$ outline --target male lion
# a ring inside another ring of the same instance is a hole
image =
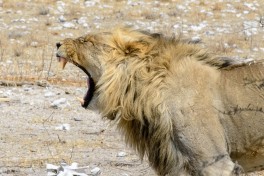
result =
[[[132,146],[139,154],[142,159],[144,155],[148,157],[150,164],[156,171],[158,175],[167,175],[171,176],[180,175],[239,175],[242,171],[240,164],[245,172],[260,170],[264,169],[264,67],[262,63],[230,67],[228,61],[214,56],[196,45],[178,40],[165,38],[161,35],[134,30],[127,28],[122,28],[112,32],[91,34],[75,39],[66,39],[57,44],[58,49],[57,56],[63,66],[69,61],[76,65],[88,74],[90,87],[84,99],[83,106],[98,109],[102,116],[116,121],[118,128],[124,133],[126,142]]]

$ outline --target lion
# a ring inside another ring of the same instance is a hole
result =
[[[119,28],[112,31],[88,34],[75,39],[65,39],[57,44],[57,57],[64,69],[67,62],[71,62],[83,70],[88,76],[89,89],[82,102],[83,107],[99,111],[101,116],[115,122],[119,130],[124,134],[125,140],[141,157],[147,156],[150,164],[159,176],[206,175],[220,176],[233,175],[239,175],[243,172],[259,171],[264,169],[264,67],[263,63],[242,64],[235,66],[233,62],[227,59],[219,57],[198,45],[157,34],[128,28]]]

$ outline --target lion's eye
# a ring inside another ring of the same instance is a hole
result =
[[[85,41],[85,39],[81,37],[79,39],[80,43],[84,43]]]

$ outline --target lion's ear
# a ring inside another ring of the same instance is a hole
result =
[[[122,28],[112,33],[112,35],[109,39],[109,46],[117,50],[122,54],[127,55],[137,55],[141,57],[142,57],[150,52],[156,44],[158,40],[157,40],[160,36],[159,34],[155,34],[151,35],[148,33],[130,29],[131,28]]]
[[[125,46],[125,53],[128,54],[138,54],[143,55],[148,54],[149,50],[150,52],[153,45],[147,41],[143,40],[139,40],[139,41],[128,42]]]
[[[91,35],[87,35],[82,38],[84,38],[84,42],[89,42],[93,44],[94,44],[96,40],[95,36]]]

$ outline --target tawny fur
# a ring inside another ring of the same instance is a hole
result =
[[[262,64],[256,64],[235,68],[228,67],[232,61],[215,56],[199,46],[178,40],[166,38],[161,35],[138,31],[127,28],[123,28],[107,33],[90,34],[76,39],[67,39],[61,42],[62,46],[58,50],[58,55],[82,66],[90,72],[96,83],[96,90],[91,107],[98,109],[102,116],[115,121],[125,137],[126,142],[134,148],[142,158],[146,155],[151,165],[159,175],[227,175],[239,173],[239,167],[230,158],[229,154],[243,153],[245,154],[234,158],[241,161],[248,171],[253,168],[264,164],[264,156],[260,154],[263,161],[256,162],[254,166],[248,166],[247,159],[248,152],[245,148],[252,143],[249,139],[243,139],[248,135],[255,135],[254,139],[263,144],[264,130],[260,128],[264,123],[264,76]],[[245,140],[237,145],[235,137],[236,131],[228,129],[233,127],[235,123],[246,123],[253,116],[257,117],[254,133],[251,128],[246,128],[249,132],[244,135],[238,135],[241,140]],[[249,98],[237,98],[237,103],[231,94],[233,87],[246,94]],[[244,85],[247,77],[249,83],[255,91],[245,89]],[[259,144],[254,151],[261,153],[264,146]],[[254,103],[250,98],[257,99],[258,103]],[[258,80],[254,85],[250,80]],[[229,78],[236,76],[235,81]],[[242,75],[237,70],[242,69]],[[223,68],[231,68],[226,70]]]

